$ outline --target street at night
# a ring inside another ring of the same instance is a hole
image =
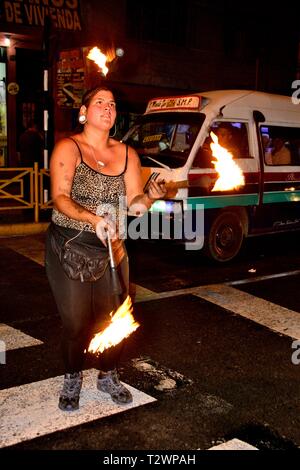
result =
[[[102,393],[96,390],[96,377],[91,356],[87,360],[80,410],[64,414],[56,406],[63,372],[60,354],[60,322],[43,266],[44,234],[1,239],[1,292],[2,338],[6,339],[6,363],[1,365],[1,447],[10,449],[101,450],[205,450],[231,442],[234,450],[238,445],[255,447],[261,450],[295,450],[300,446],[299,407],[299,368],[294,341],[300,338],[300,310],[298,233],[247,239],[240,254],[234,261],[224,264],[215,264],[205,258],[201,252],[188,252],[167,242],[132,241],[128,244],[131,272],[131,294],[134,300],[134,316],[141,326],[128,338],[120,366],[121,380],[133,388],[134,399],[131,405],[115,405]]]
[[[300,59],[299,17],[294,2],[242,2],[235,0],[186,0],[182,2],[151,0],[8,0],[0,3],[0,439],[1,462],[44,465],[53,462],[88,465],[120,465],[129,468],[148,465],[201,465],[205,470],[213,463],[253,469],[264,458],[286,468],[288,451],[300,449]]]

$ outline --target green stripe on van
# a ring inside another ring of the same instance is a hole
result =
[[[236,195],[221,196],[200,197],[188,198],[187,203],[194,208],[198,204],[204,204],[204,208],[218,208],[230,206],[241,206],[258,205],[258,194],[238,194]],[[265,192],[263,198],[263,204],[277,203],[296,202],[300,202],[300,191],[272,191],[270,192]]]
[[[263,198],[263,203],[267,204],[270,203],[274,203],[295,202],[299,202],[300,200],[300,191],[274,191],[272,192],[265,192]]]
[[[204,204],[204,208],[217,208],[229,206],[239,206],[258,205],[258,194],[237,194],[235,195],[230,195],[224,196],[224,195],[205,197],[191,197],[187,199],[187,203],[193,208],[198,204]]]
[[[237,194],[233,195],[219,195],[203,197],[189,197],[186,201],[190,208],[195,209],[197,204],[203,204],[205,209],[214,208],[218,208],[234,206],[247,206],[258,205],[258,194]],[[264,193],[263,200],[264,204],[294,202],[300,202],[300,191],[272,191]],[[150,210],[152,212],[165,212],[164,201],[156,201],[152,206]]]

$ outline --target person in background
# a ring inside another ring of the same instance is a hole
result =
[[[62,344],[65,374],[63,387],[59,399],[59,408],[64,411],[78,410],[85,354],[96,327],[102,330],[114,308],[114,296],[109,263],[99,278],[83,282],[70,278],[64,270],[55,247],[55,240],[59,237],[69,241],[71,246],[73,241],[86,247],[95,248],[107,255],[107,235],[113,240],[113,252],[123,290],[123,299],[127,298],[129,285],[128,259],[124,243],[118,235],[118,217],[114,219],[114,212],[118,213],[120,198],[126,198],[128,207],[132,213],[140,214],[147,211],[155,200],[164,198],[166,190],[163,182],[152,181],[149,185],[147,193],[143,193],[140,160],[134,149],[110,137],[109,133],[116,121],[116,103],[112,91],[100,86],[86,92],[83,97],[78,119],[82,126],[82,132],[61,140],[55,145],[50,161],[50,174],[54,206],[51,224],[47,234],[46,247],[46,270],[50,285],[62,320],[63,330]],[[105,393],[109,393],[113,401],[119,404],[129,403],[132,399],[130,391],[120,382],[117,368],[120,356],[121,349],[117,346],[108,349],[99,358],[97,388]]]
[[[27,129],[20,135],[19,142],[20,165],[23,167],[32,167],[35,162],[39,162],[39,167],[43,167],[43,156],[44,142],[43,137],[39,130],[37,123],[33,120],[31,120],[28,125]]]
[[[233,158],[239,158],[240,154],[240,150],[234,141],[234,130],[232,126],[228,123],[224,122],[222,122],[216,130],[215,132],[218,138],[218,143],[227,150],[233,155]]]
[[[290,150],[286,147],[285,143],[285,139],[281,136],[277,136],[279,137],[274,137],[272,140],[272,151],[271,149],[272,163],[274,165],[290,165],[291,163],[291,154]]]
[[[272,150],[270,146],[271,144],[271,140],[268,134],[262,134],[261,136],[262,140],[262,144],[263,146],[265,163],[268,165],[272,165],[272,159],[271,150]]]

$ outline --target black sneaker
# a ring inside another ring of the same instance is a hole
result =
[[[71,374],[69,373],[65,374],[63,388],[60,395],[59,400],[59,405],[58,403],[59,408],[63,411],[73,411],[79,409],[79,399],[82,383],[83,377],[82,372],[76,372]]]
[[[123,385],[120,382],[116,369],[106,372],[100,372],[97,381],[97,388],[101,391],[110,394],[113,401],[118,404],[126,404],[132,402],[133,398],[129,390]]]

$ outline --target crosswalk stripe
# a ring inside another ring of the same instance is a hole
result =
[[[243,317],[247,318],[272,330],[295,339],[300,339],[300,317],[299,313],[265,300],[226,285],[216,284],[198,288],[195,295]]]
[[[26,334],[19,330],[2,323],[0,323],[0,340],[4,342],[6,351],[16,349],[34,346],[38,345],[43,344],[43,342]]]
[[[235,438],[228,441],[212,447],[207,450],[211,450],[257,450],[259,449],[247,443],[236,438]]]
[[[257,276],[249,278],[247,278],[231,281],[225,282],[224,284],[232,286],[259,282],[262,281],[274,279],[279,279],[285,277],[295,276],[300,274],[300,270],[292,270],[294,271],[289,271],[278,273],[266,275]]]
[[[5,245],[11,249],[22,255],[43,266],[44,266],[45,262],[44,258],[45,254],[45,247],[44,243],[34,239],[30,239],[30,244],[28,244],[28,240],[24,238],[9,240],[5,241]],[[130,294],[136,301],[140,301],[149,295],[153,294],[153,291],[146,288],[133,283],[130,283]]]
[[[80,410],[71,413],[60,411],[57,406],[59,393],[63,382],[63,376],[56,377],[0,391],[0,448],[8,447],[15,444],[105,417],[156,401],[154,398],[126,384],[133,396],[133,402],[126,405],[116,405],[108,395],[96,390],[96,371],[92,369],[84,372],[84,379],[80,402]],[[272,303],[236,289],[230,286],[268,279],[299,274],[299,270],[271,276],[262,276],[250,279],[244,279],[221,284],[208,285],[163,292],[155,292],[133,283],[129,289],[135,303],[163,299],[181,295],[192,294],[232,312],[267,327],[272,330],[300,340],[300,317],[299,313]],[[43,342],[0,322],[0,340],[4,342],[6,350],[10,350],[42,344]],[[44,244],[35,240],[30,240],[30,248],[26,240],[19,239],[5,242],[8,247],[39,264],[44,267]],[[253,446],[236,438],[212,447],[207,450],[259,450]]]
[[[235,281],[222,284],[209,285],[162,292],[156,292],[133,283],[130,286],[130,293],[136,303],[161,299],[190,294],[198,296],[258,323],[268,327],[272,330],[279,332],[296,339],[300,339],[300,320],[299,313],[293,311],[249,294],[243,293],[237,290],[229,292],[230,286],[289,276],[299,274],[300,270],[296,270],[269,276],[263,276]],[[29,250],[28,244],[21,240],[16,245],[16,241],[6,242],[6,245],[23,255],[44,266],[44,244],[33,239],[31,242],[32,246]],[[253,308],[250,312],[247,305],[243,305],[243,301],[247,302],[251,301],[253,307],[254,298],[257,309]],[[216,299],[216,295],[219,295],[219,300]],[[215,290],[213,295],[211,289]],[[222,289],[222,294],[219,293]]]
[[[96,385],[97,372],[94,368],[84,371],[83,385],[80,397],[80,409],[72,412],[64,412],[58,409],[58,398],[63,382],[63,375],[41,381],[1,390],[0,395],[0,448],[6,447],[41,436],[66,429],[80,424],[89,422],[156,401],[156,399],[126,384],[133,396],[133,402],[125,405],[119,405],[113,402],[109,394],[98,391]]]
[[[37,240],[31,238],[29,243],[27,237],[21,237],[19,238],[9,239],[4,242],[5,246],[26,257],[30,259],[43,266],[44,266],[44,262],[45,244]]]
[[[234,313],[242,316],[269,328],[274,331],[285,335],[295,339],[300,339],[300,317],[299,313],[247,293],[241,291],[225,284],[215,284],[188,288],[178,290],[148,294],[145,296],[140,296],[135,303],[158,300],[175,297],[181,295],[194,295],[204,299]]]
[[[289,336],[295,339],[300,339],[300,317],[299,313],[293,311],[273,303],[235,289],[231,286],[253,281],[253,279],[234,281],[223,284],[217,284],[180,289],[171,291],[159,292],[154,292],[136,284],[131,284],[130,289],[132,295],[135,303],[163,299],[181,295],[193,294],[200,297],[219,306],[265,326],[276,332]],[[32,259],[40,264],[44,264],[44,244],[38,241],[32,240],[33,246],[28,249],[28,243],[23,240],[17,242],[14,240],[5,242],[7,246]],[[292,271],[272,276],[278,277],[298,274],[298,271]],[[260,277],[263,280],[268,277]],[[256,282],[260,279],[256,277]]]
[[[142,301],[148,297],[152,296],[154,293],[154,292],[148,289],[137,284],[131,283],[130,286],[129,292],[135,303],[137,302],[141,302]]]

